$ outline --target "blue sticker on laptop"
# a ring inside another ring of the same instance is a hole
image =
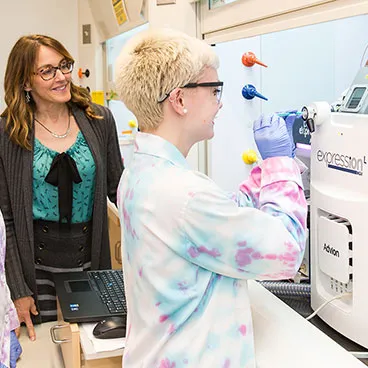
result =
[[[69,307],[70,305],[70,310],[73,311],[78,311],[79,309],[79,304],[70,304]]]

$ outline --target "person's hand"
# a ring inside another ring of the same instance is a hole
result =
[[[254,123],[253,127],[254,137],[257,147],[263,159],[274,157],[285,156],[293,158],[295,155],[295,145],[292,136],[292,127],[295,119],[289,119],[287,124],[283,118],[276,114],[272,114],[265,116],[262,114]]]
[[[38,313],[33,297],[27,296],[14,300],[14,304],[17,311],[18,317],[20,323],[24,322],[26,325],[28,333],[30,340],[34,341],[36,338],[35,332],[30,313],[34,315],[38,315]],[[19,327],[15,331],[18,338],[20,334],[20,329]]]

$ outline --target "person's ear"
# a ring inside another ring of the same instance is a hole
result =
[[[184,102],[184,98],[182,89],[178,88],[176,88],[171,92],[169,97],[168,100],[175,112],[181,116],[185,116],[186,115],[188,111],[185,107]]]
[[[24,91],[30,92],[32,89],[30,83],[28,83],[28,82],[24,84]]]

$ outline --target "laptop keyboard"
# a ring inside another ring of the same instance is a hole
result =
[[[99,295],[102,301],[107,307],[110,313],[115,314],[117,313],[122,314],[127,314],[126,300],[125,298],[124,287],[123,272],[120,270],[103,270],[99,271],[87,271],[92,286]]]

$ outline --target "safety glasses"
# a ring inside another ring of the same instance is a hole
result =
[[[179,88],[196,88],[198,87],[213,88],[213,93],[216,97],[218,105],[219,104],[221,100],[223,89],[224,82],[220,81],[215,81],[217,82],[209,82],[195,83],[191,83]],[[159,98],[157,102],[160,103],[164,102],[169,96],[170,95],[172,91],[170,91],[170,92],[164,95],[160,98]]]

